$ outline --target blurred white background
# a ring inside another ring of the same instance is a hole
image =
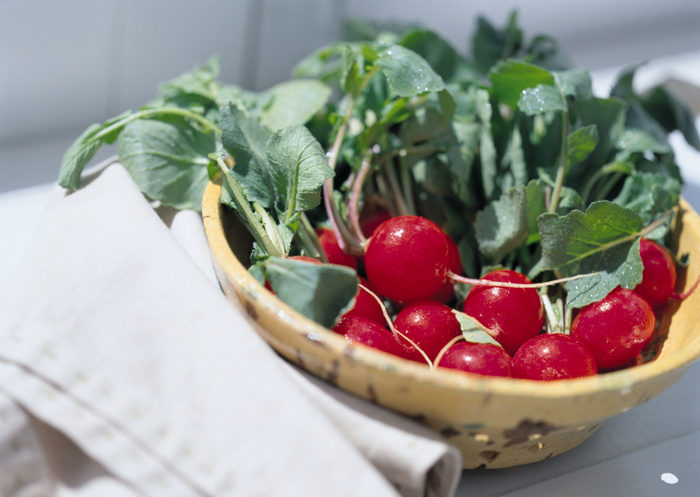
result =
[[[590,0],[586,2],[563,2],[559,0],[466,2],[457,0],[172,0],[0,0],[0,192],[55,181],[64,151],[87,125],[140,106],[155,95],[158,84],[202,63],[215,53],[221,57],[221,80],[251,89],[263,89],[288,78],[295,63],[313,50],[337,38],[344,18],[411,21],[442,33],[460,52],[468,53],[476,16],[482,13],[498,26],[503,26],[511,10],[518,7],[519,23],[528,38],[541,32],[555,36],[579,67],[602,69],[700,50],[700,3],[696,0],[637,1],[633,0]],[[115,153],[109,146],[95,160]]]

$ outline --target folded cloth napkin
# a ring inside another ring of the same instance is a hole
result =
[[[283,361],[258,336],[242,312],[224,297],[215,279],[199,213],[155,208],[144,198],[122,166],[110,160],[85,174],[85,186],[71,194],[57,186],[23,264],[0,290],[0,393],[8,410],[32,417],[36,425],[63,436],[75,449],[62,452],[87,460],[99,470],[85,473],[115,480],[121,495],[182,496],[448,496],[454,493],[462,464],[457,450],[418,424],[326,385]],[[53,495],[30,492],[32,488],[49,488],[41,463],[57,459],[38,455],[38,463],[21,468],[34,478],[13,480],[16,488],[1,495]],[[0,424],[0,444],[3,430],[28,440],[27,453],[38,453],[27,424],[20,415],[14,425]],[[88,491],[97,488],[88,476],[72,481],[72,495],[106,495]],[[44,443],[44,451],[51,451],[52,444]]]

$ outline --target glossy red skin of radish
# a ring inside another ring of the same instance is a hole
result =
[[[512,358],[504,349],[494,344],[462,342],[458,342],[450,347],[444,354],[437,365],[439,367],[446,368],[489,376],[509,377],[511,373]]]
[[[398,216],[385,221],[377,227],[367,244],[364,256],[364,265],[367,278],[381,295],[393,301],[403,304],[429,298],[440,289],[447,279],[449,259],[449,246],[447,237],[438,225],[428,219],[417,216]]]
[[[612,369],[617,368],[635,359],[650,340],[655,330],[655,315],[649,303],[633,291],[618,287],[600,301],[591,304],[581,309],[574,319],[571,326],[571,335],[580,340],[590,349],[596,360],[599,370]]]
[[[317,228],[316,233],[319,241],[325,253],[329,263],[342,265],[357,270],[357,259],[355,256],[345,253],[340,247],[336,236],[333,230],[328,228]]]
[[[644,268],[642,281],[633,290],[644,298],[653,307],[657,307],[669,300],[675,292],[677,281],[677,272],[675,262],[669,252],[662,246],[654,241],[642,238],[640,241],[640,254]]]
[[[364,215],[360,220],[360,227],[362,232],[365,237],[369,238],[377,227],[383,222],[391,218],[391,216],[388,210],[381,208],[377,208],[377,209],[368,214]]]
[[[448,236],[447,238],[450,249],[449,258],[449,264],[448,266],[450,271],[458,275],[462,275],[463,271],[463,267],[458,247],[454,240]],[[450,280],[447,280],[443,285],[431,298],[444,303],[448,303],[455,297],[454,286]]]
[[[393,323],[395,328],[418,346],[428,357],[432,362],[438,354],[449,341],[462,334],[461,327],[452,310],[449,306],[440,302],[431,300],[424,300],[409,304],[398,313]],[[412,352],[407,357],[417,362],[425,363],[425,357],[411,345],[407,343],[407,347],[411,347]]]
[[[360,316],[371,320],[377,323],[383,327],[387,327],[387,322],[383,310],[383,305],[378,302],[374,297],[361,287],[359,287],[354,306],[343,315],[344,317],[353,316]],[[361,285],[376,293],[369,283],[364,277],[358,276]]]
[[[359,343],[390,354],[400,357],[405,358],[405,350],[395,337],[392,332],[373,321],[360,316],[351,316],[349,317],[341,317],[332,330],[339,334],[343,335],[349,344]]]
[[[515,288],[480,286],[474,286],[470,290],[465,299],[463,312],[473,317],[486,327],[490,335],[502,345],[507,352],[512,356],[523,343],[530,338],[540,333],[544,323],[544,308],[536,288]],[[482,278],[486,280],[527,284],[532,283],[526,276],[513,270],[504,269],[490,272]]]
[[[560,333],[547,333],[535,336],[524,343],[515,354],[513,358],[512,376],[516,378],[546,381],[575,378],[596,375],[598,371],[596,360],[591,351],[580,341],[572,336]]]

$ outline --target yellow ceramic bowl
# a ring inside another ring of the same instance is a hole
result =
[[[580,444],[594,433],[605,419],[644,403],[674,384],[700,354],[700,326],[696,325],[700,310],[700,289],[683,302],[667,305],[660,319],[660,326],[651,346],[653,360],[633,368],[581,379],[548,382],[484,377],[448,370],[436,370],[359,345],[348,345],[344,338],[306,318],[283,303],[256,281],[246,270],[252,239],[230,211],[220,204],[220,185],[209,183],[203,201],[203,219],[219,280],[229,300],[240,302],[264,339],[285,358],[340,388],[419,421],[441,434],[462,451],[464,468],[501,468],[539,461],[564,452]],[[700,256],[700,218],[684,201],[678,218],[683,230],[676,228],[679,253],[690,252],[692,262]],[[687,287],[697,278],[700,264],[693,263],[686,272],[681,272],[682,283]]]

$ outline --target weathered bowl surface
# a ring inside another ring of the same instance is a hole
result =
[[[696,325],[700,310],[700,290],[681,303],[667,304],[660,314],[660,326],[647,351],[648,362],[632,368],[582,379],[541,382],[500,378],[488,378],[447,370],[435,370],[361,346],[349,346],[342,337],[302,316],[272,295],[249,274],[247,267],[252,239],[233,214],[220,204],[221,185],[209,183],[203,201],[203,219],[219,280],[228,299],[241,303],[263,338],[284,357],[340,388],[419,421],[441,434],[462,451],[464,468],[501,468],[539,461],[562,453],[580,444],[594,433],[604,420],[650,400],[676,382],[700,354],[700,326]],[[693,262],[700,256],[700,217],[683,201],[676,229],[677,253],[689,253]],[[681,271],[679,284],[689,287],[698,276],[700,265],[694,262],[686,271]]]

